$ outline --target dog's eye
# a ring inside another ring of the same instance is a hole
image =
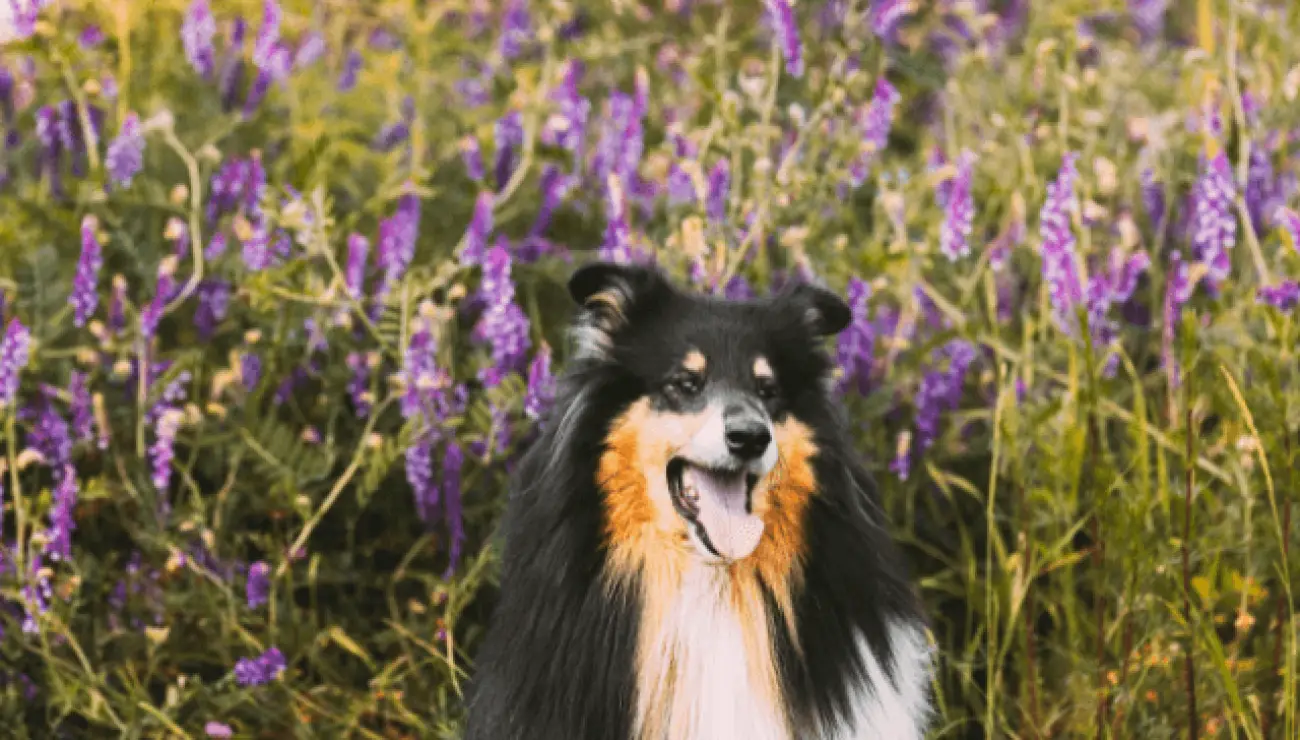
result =
[[[779,390],[775,382],[769,379],[765,379],[758,382],[757,393],[760,398],[765,401],[769,401],[777,397]]]
[[[701,379],[693,375],[684,375],[674,378],[669,384],[669,389],[679,395],[688,397],[697,394],[701,390],[702,384]]]

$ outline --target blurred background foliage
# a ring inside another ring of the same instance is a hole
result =
[[[580,259],[653,260],[701,288],[740,298],[794,280],[820,280],[851,299],[855,323],[836,343],[841,392],[932,615],[941,656],[936,737],[1298,738],[1293,525],[1299,222],[1297,203],[1298,13],[1284,0],[1028,0],[478,1],[11,0],[0,12],[0,407],[3,499],[0,562],[0,720],[19,737],[457,737],[463,688],[491,602],[503,487],[565,362],[566,275]]]

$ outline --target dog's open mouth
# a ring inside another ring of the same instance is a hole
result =
[[[701,544],[717,557],[728,560],[738,560],[751,554],[759,543],[763,530],[763,521],[752,513],[752,493],[758,477],[743,470],[721,470],[697,466],[682,458],[674,458],[667,467],[668,486],[674,507],[693,529]]]

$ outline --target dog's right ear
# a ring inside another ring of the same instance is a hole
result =
[[[606,356],[616,332],[627,324],[633,308],[642,304],[668,286],[658,269],[642,265],[605,262],[595,262],[579,268],[570,276],[567,289],[571,297],[581,308],[574,330],[576,341],[576,353],[579,358],[601,359]]]

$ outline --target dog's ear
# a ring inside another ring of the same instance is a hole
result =
[[[660,270],[649,266],[603,262],[594,262],[579,268],[572,274],[568,282],[568,291],[572,300],[581,307],[575,328],[578,356],[602,357],[611,345],[613,335],[627,324],[634,308],[642,307],[670,288]]]
[[[787,298],[800,313],[804,324],[813,335],[820,337],[832,336],[838,334],[847,328],[852,319],[852,312],[846,301],[828,289],[810,283],[800,282],[791,289]]]

